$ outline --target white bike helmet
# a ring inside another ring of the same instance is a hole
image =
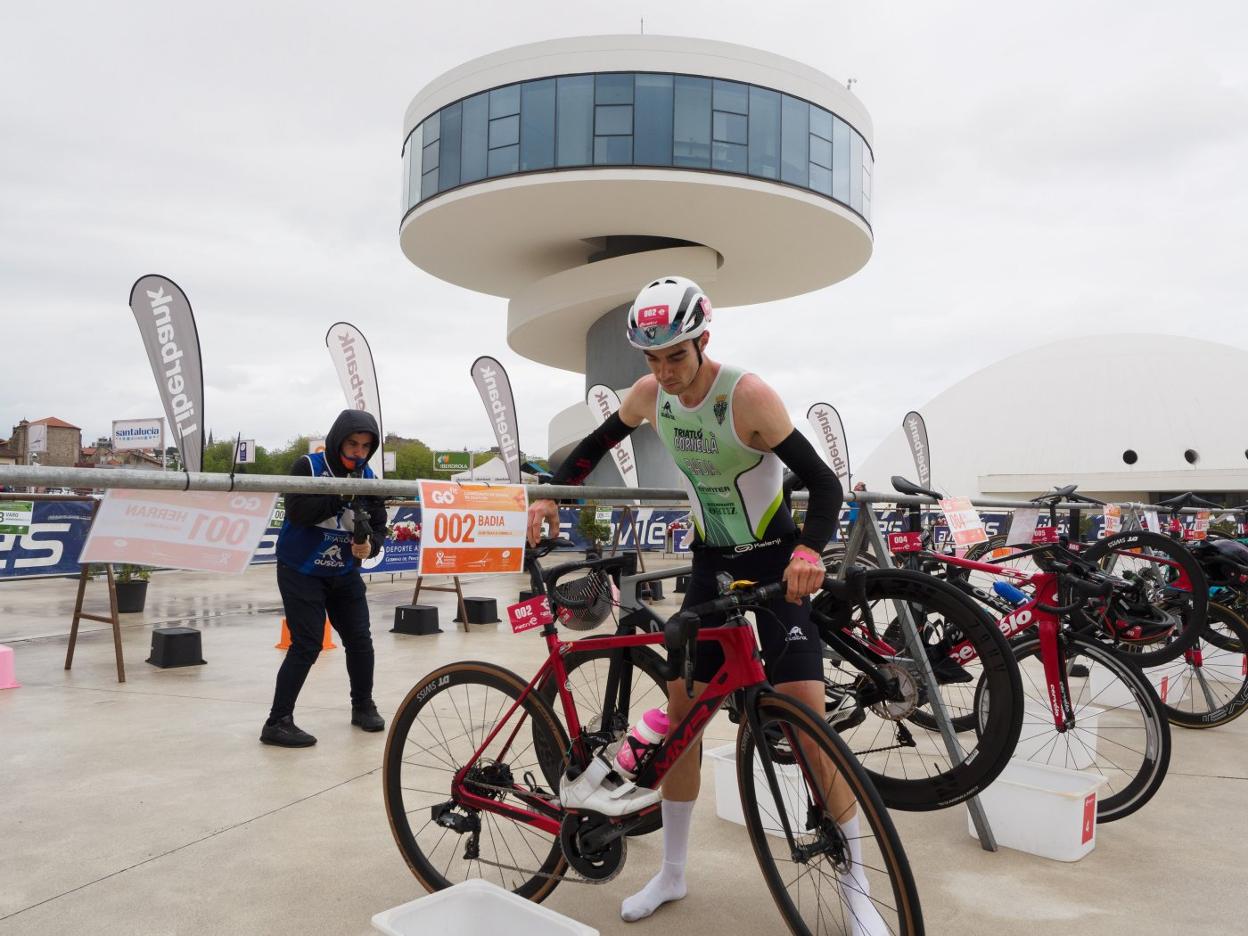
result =
[[[686,340],[697,338],[702,334],[711,318],[711,304],[698,285],[688,278],[677,276],[657,278],[641,290],[629,311],[626,335],[630,345],[642,350],[657,351]]]

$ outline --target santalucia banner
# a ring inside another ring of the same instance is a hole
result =
[[[349,406],[370,413],[375,419],[382,434],[379,446],[368,464],[377,478],[384,477],[384,432],[376,371],[369,344],[359,329],[348,322],[337,322],[327,331],[325,340]]]
[[[171,280],[161,275],[149,274],[138,279],[132,287],[129,303],[140,330],[169,424],[185,470],[196,472],[202,471],[204,439],[203,414],[204,390],[200,346],[192,308],[184,292]]]
[[[502,365],[493,357],[483,356],[476,359],[471,366],[470,372],[494,429],[500,457],[505,464],[509,481],[514,484],[521,483],[520,452],[514,400],[508,377]]]
[[[817,437],[821,441],[829,463],[846,491],[850,490],[851,472],[848,446],[841,418],[836,408],[826,403],[815,403],[808,409],[807,418]]]

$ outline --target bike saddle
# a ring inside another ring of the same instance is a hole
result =
[[[1194,494],[1193,492],[1187,492],[1178,496],[1157,502],[1155,506],[1168,508],[1176,511],[1180,509],[1194,507],[1205,508],[1222,509],[1222,505],[1218,504]]]
[[[903,494],[929,497],[938,500],[942,499],[942,495],[937,492],[923,488],[915,484],[900,476],[892,476],[891,483],[895,490]]]

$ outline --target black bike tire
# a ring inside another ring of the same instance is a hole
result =
[[[1143,668],[1149,668],[1175,659],[1195,643],[1203,631],[1208,607],[1208,590],[1207,579],[1197,559],[1179,542],[1165,535],[1144,530],[1134,530],[1121,532],[1099,540],[1082,552],[1082,556],[1090,562],[1099,565],[1114,551],[1124,547],[1140,546],[1166,554],[1182,567],[1192,584],[1191,611],[1184,618],[1184,626],[1177,636],[1160,649],[1124,648],[1103,640],[1116,654]]]
[[[756,697],[757,715],[763,722],[772,717],[782,717],[817,743],[849,787],[855,799],[861,820],[866,822],[881,846],[881,856],[886,864],[899,921],[897,936],[922,936],[924,928],[917,888],[900,838],[882,799],[867,773],[846,745],[822,719],[797,700],[779,693],[767,692]],[[749,727],[749,719],[743,716],[738,731],[736,750],[738,783],[745,824],[763,876],[781,914],[793,934],[810,933],[785,887],[782,875],[768,846],[769,835],[764,829],[755,785],[754,758],[755,741]],[[799,821],[804,825],[805,815]]]
[[[494,664],[478,660],[453,663],[435,670],[414,685],[396,711],[388,733],[383,759],[383,797],[391,830],[399,850],[412,873],[428,891],[433,892],[458,883],[445,877],[429,859],[418,843],[409,823],[403,800],[402,773],[407,733],[419,712],[441,694],[461,685],[476,683],[485,685],[516,698],[526,689],[526,683],[516,673]],[[568,866],[557,837],[552,840],[551,850],[533,876],[511,891],[517,895],[538,903],[546,898],[558,883]],[[530,693],[524,704],[527,715],[550,732],[548,742],[565,759],[569,742],[561,724],[546,701],[535,693]]]
[[[1084,654],[1111,671],[1126,685],[1150,723],[1155,725],[1157,749],[1152,760],[1124,790],[1104,798],[1097,796],[1097,823],[1108,822],[1123,818],[1142,808],[1157,792],[1166,776],[1172,749],[1169,724],[1159,698],[1140,668],[1131,660],[1125,659],[1099,641],[1074,634],[1066,634],[1068,656]],[[1039,656],[1040,642],[1036,636],[1014,643],[1016,655],[1020,661],[1031,655]]]
[[[925,772],[921,777],[896,778],[864,766],[888,808],[910,811],[925,811],[945,808],[966,801],[989,785],[1008,763],[1022,729],[1023,711],[1023,688],[1012,649],[989,616],[976,603],[953,586],[923,573],[900,569],[881,569],[862,572],[867,599],[878,601],[903,601],[930,607],[950,619],[950,615],[975,648],[985,675],[990,677],[991,709],[989,721],[980,726],[973,714],[951,719],[964,745],[972,735],[977,743],[965,752],[964,760],[936,773]],[[830,599],[825,592],[815,597],[814,606],[821,632],[834,625],[821,609]],[[920,711],[907,719],[928,731],[938,731],[935,721]]]
[[[1207,729],[1227,724],[1242,715],[1248,708],[1248,674],[1245,674],[1237,690],[1228,702],[1203,714],[1182,710],[1163,700],[1162,706],[1167,718],[1172,725],[1190,729]],[[1242,653],[1248,646],[1248,622],[1229,608],[1216,602],[1210,602],[1205,634],[1200,639],[1220,649],[1228,650],[1237,649]],[[1224,625],[1233,635],[1232,639],[1212,640],[1214,623]]]

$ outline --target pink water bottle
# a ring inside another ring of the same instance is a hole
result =
[[[656,708],[647,711],[631,729],[619,748],[614,761],[614,767],[622,775],[631,780],[635,777],[638,764],[650,750],[662,743],[666,736],[669,726],[668,717],[664,710]]]

